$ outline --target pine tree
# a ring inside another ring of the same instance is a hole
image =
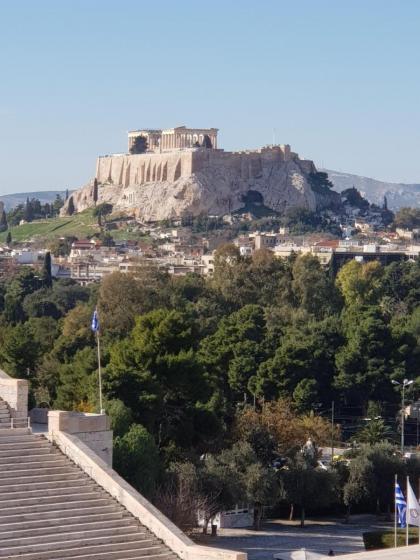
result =
[[[61,208],[64,204],[64,200],[62,198],[59,194],[57,194],[52,206],[53,206],[54,212],[57,216]]]
[[[11,231],[8,231],[7,235],[6,240],[7,245],[10,245],[12,242],[12,238]]]

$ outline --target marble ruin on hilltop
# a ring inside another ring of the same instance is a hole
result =
[[[204,214],[223,215],[243,208],[249,192],[256,192],[265,206],[281,213],[293,206],[315,209],[330,203],[313,191],[309,183],[309,175],[317,170],[312,161],[299,158],[298,154],[291,151],[290,145],[271,145],[259,149],[234,152],[228,152],[218,147],[218,128],[198,129],[181,126],[165,130],[155,129],[136,130],[128,132],[128,153],[100,156],[97,160],[95,177],[86,185],[72,194],[61,212],[66,215],[83,210],[103,202],[111,203],[115,208],[136,216],[143,221],[150,222]],[[130,153],[138,136],[143,136],[147,142],[146,150],[142,153]]]
[[[128,150],[130,152],[137,137],[142,136],[147,139],[147,152],[159,153],[186,148],[196,148],[205,145],[207,138],[211,144],[206,144],[213,149],[217,149],[217,137],[218,129],[214,128],[208,129],[193,129],[182,126],[165,130],[148,129],[131,131],[128,134]]]

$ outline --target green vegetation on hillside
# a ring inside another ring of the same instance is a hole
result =
[[[100,231],[97,221],[97,218],[93,216],[93,210],[89,209],[69,217],[58,217],[38,220],[13,227],[10,228],[13,240],[18,242],[35,240],[40,241],[50,241],[57,237],[75,237],[80,238],[92,236]],[[0,241],[5,243],[7,235],[6,231],[0,234]]]

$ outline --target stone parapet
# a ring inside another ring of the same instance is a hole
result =
[[[83,413],[67,411],[51,410],[48,414],[48,419],[49,431],[63,431],[67,433],[98,432],[108,430],[110,429],[110,421],[108,416],[104,414]]]
[[[110,466],[112,466],[113,448],[113,433],[110,429],[110,422],[109,417],[104,414],[95,414],[53,410],[48,412],[48,433],[53,434],[60,432],[64,432],[68,434],[76,434],[78,438],[82,441],[104,461]]]
[[[13,378],[8,375],[4,371],[0,370],[0,398],[4,400],[8,404],[10,412],[12,418],[27,418],[28,414],[28,395],[29,385],[27,380]]]

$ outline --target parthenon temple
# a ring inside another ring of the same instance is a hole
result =
[[[217,149],[217,136],[218,128],[203,129],[187,128],[183,126],[172,128],[163,130],[153,129],[136,130],[128,132],[128,146],[129,152],[132,147],[137,137],[142,136],[146,138],[148,147],[146,152],[152,152],[157,153],[201,146],[204,146],[208,148]]]

